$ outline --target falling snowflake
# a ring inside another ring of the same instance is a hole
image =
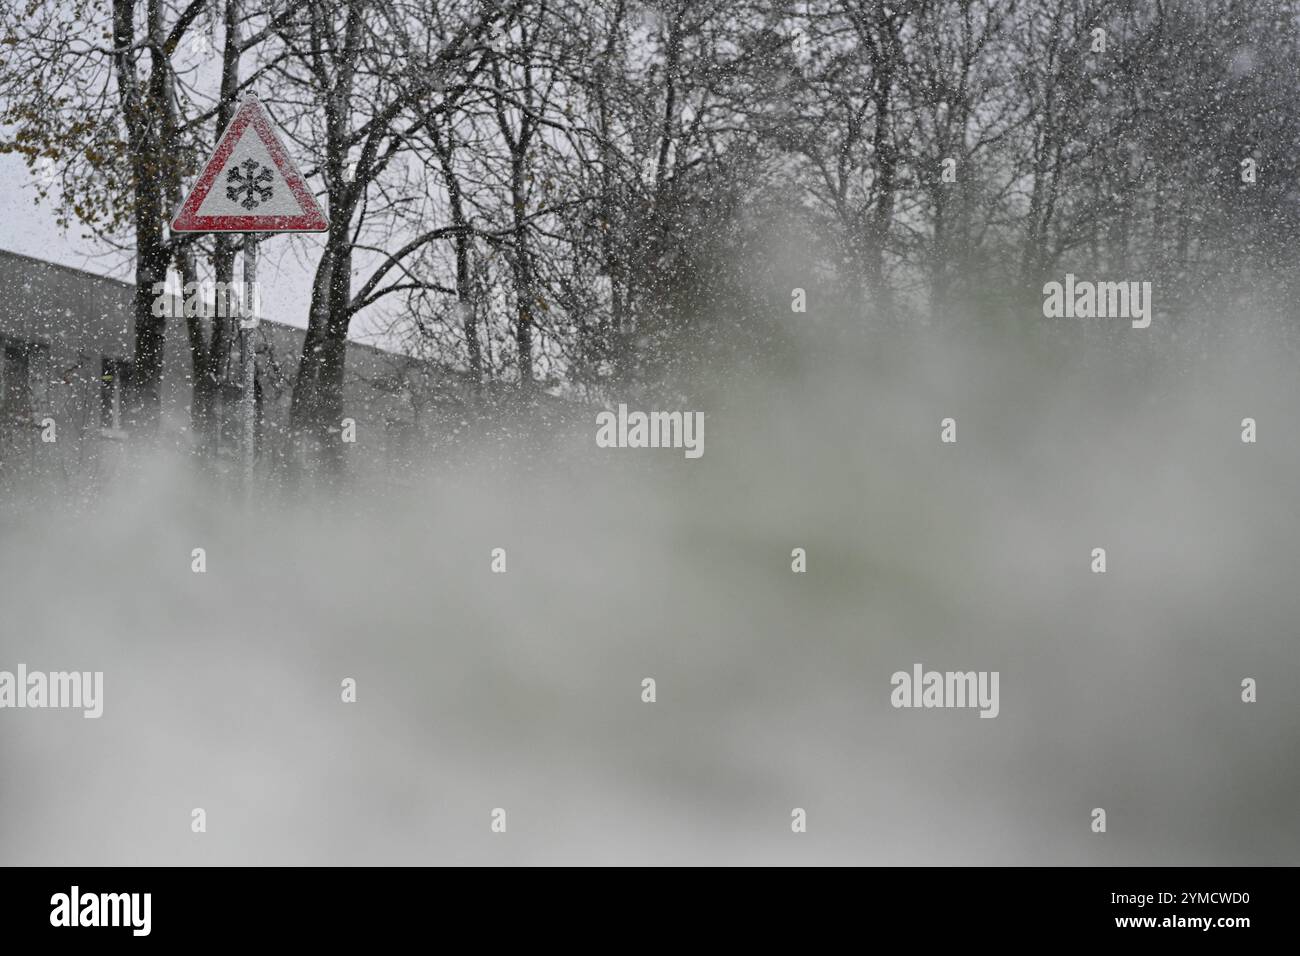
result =
[[[248,159],[242,162],[243,172],[241,173],[240,166],[232,166],[227,173],[228,186],[226,190],[228,199],[239,202],[246,209],[251,210],[272,197],[273,192],[270,183],[274,180],[270,169],[262,166],[254,159]]]

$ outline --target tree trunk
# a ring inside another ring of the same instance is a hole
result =
[[[116,77],[127,134],[133,187],[133,220],[137,249],[133,305],[134,365],[131,377],[130,415],[132,425],[146,436],[155,433],[160,415],[160,394],[165,327],[165,319],[153,315],[156,284],[165,282],[170,257],[164,240],[162,219],[163,171],[158,152],[157,130],[148,99],[162,93],[162,64],[154,63],[148,93],[140,91],[133,0],[114,0],[113,9]],[[160,16],[157,0],[151,0],[149,8],[151,34]]]

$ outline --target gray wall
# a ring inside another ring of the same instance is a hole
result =
[[[31,345],[30,376],[33,415],[37,422],[49,415],[57,422],[58,442],[45,444],[35,426],[25,435],[10,430],[7,442],[0,442],[0,475],[30,470],[42,473],[98,475],[117,454],[122,441],[102,433],[99,420],[100,380],[103,358],[130,360],[133,348],[131,313],[133,288],[130,284],[0,250],[0,338]],[[401,356],[353,342],[348,349],[344,412],[357,422],[357,443],[346,448],[352,464],[386,460],[426,440],[437,415],[431,404],[430,379],[443,384],[443,400],[465,394],[464,381],[454,373],[431,370]],[[258,336],[259,368],[264,391],[264,467],[285,460],[289,403],[304,336],[302,329],[264,321]],[[186,452],[195,446],[190,420],[193,378],[184,318],[167,319],[160,435],[164,443]],[[234,456],[235,448],[223,444],[223,455]]]

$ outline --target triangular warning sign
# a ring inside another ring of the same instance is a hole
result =
[[[180,206],[171,225],[172,232],[322,232],[330,225],[277,135],[267,113],[255,96],[243,100],[194,186]]]

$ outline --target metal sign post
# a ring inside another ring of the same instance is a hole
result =
[[[258,233],[245,233],[243,247],[243,259],[244,307],[240,321],[240,344],[243,387],[241,406],[243,429],[243,471],[246,494],[250,493],[253,485],[256,456],[256,403],[255,399],[256,379],[256,346],[254,335],[260,320],[256,290]]]

